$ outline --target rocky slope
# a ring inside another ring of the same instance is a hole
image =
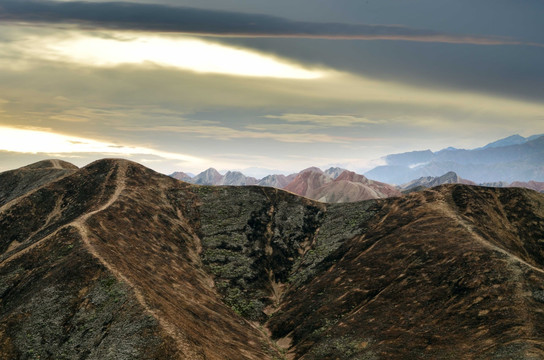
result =
[[[498,189],[460,185],[445,185],[401,197],[344,204],[323,204],[270,187],[220,187],[191,185],[156,173],[138,164],[121,160],[101,160],[15,197],[0,208],[0,358],[19,359],[499,359],[536,359],[544,357],[544,194],[517,188]],[[33,182],[31,176],[20,181]]]

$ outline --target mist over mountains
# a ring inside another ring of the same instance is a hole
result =
[[[514,135],[491,143],[483,147],[470,150],[450,148],[435,152],[427,150],[388,155],[384,159],[387,165],[379,166],[365,173],[366,177],[393,184],[402,184],[421,177],[432,176],[440,176],[450,171],[457,173],[460,177],[477,183],[527,181],[544,181],[544,136],[536,135],[525,138],[518,135]]]

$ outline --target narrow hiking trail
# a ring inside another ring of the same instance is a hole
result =
[[[50,161],[54,169],[63,169],[63,168],[60,164],[59,160],[55,159],[54,159],[50,160]]]
[[[453,220],[464,228],[470,235],[473,238],[485,247],[492,250],[500,253],[506,255],[509,261],[522,264],[539,273],[544,274],[544,270],[537,267],[529,263],[504,249],[488,241],[476,232],[471,224],[459,214],[452,209],[446,201],[442,199],[431,204],[429,203],[433,208]]]
[[[179,350],[185,359],[202,359],[197,354],[192,351],[185,336],[176,327],[161,316],[160,312],[153,309],[147,304],[145,297],[137,286],[114,266],[105,259],[98,251],[93,244],[86,222],[90,217],[107,209],[118,200],[120,196],[126,188],[126,174],[128,166],[128,162],[119,162],[116,177],[116,187],[114,192],[107,202],[99,208],[83,215],[67,226],[73,226],[79,231],[84,245],[92,256],[94,257],[120,281],[128,285],[134,293],[137,300],[140,304],[151,316],[157,320],[160,326],[175,342]]]
[[[108,208],[112,204],[117,201],[121,192],[125,189],[126,165],[125,163],[124,169],[118,169],[118,177],[120,177],[122,172],[122,178],[117,179],[116,190],[108,202],[98,209],[89,213],[83,215],[72,222],[60,227],[50,234],[45,237],[26,247],[0,262],[0,266],[20,257],[40,245],[63,229],[71,226],[76,228],[81,231],[85,228],[84,224],[89,217]],[[52,213],[49,214],[44,225],[39,229],[30,235],[26,240],[30,240],[35,235],[45,228],[55,216],[60,215],[60,202],[58,200]],[[28,193],[21,197],[17,198],[0,208],[0,212],[4,211],[4,208],[12,205],[18,201],[41,189],[41,187]],[[109,178],[114,170],[112,170],[108,175]],[[52,164],[56,160],[50,160]],[[58,160],[56,165],[60,167]],[[16,246],[9,246],[14,248]],[[84,239],[84,243],[87,244]],[[19,244],[24,244],[24,242]]]
[[[17,252],[0,262],[0,267],[24,255],[43,244],[49,239],[56,235],[62,230],[71,227],[75,229],[79,232],[83,245],[91,255],[101,264],[119,281],[128,285],[133,292],[137,301],[149,315],[156,319],[160,327],[176,344],[179,352],[178,357],[186,359],[199,359],[203,358],[192,351],[186,338],[181,331],[163,317],[159,311],[152,309],[146,301],[145,297],[138,287],[126,276],[104,257],[100,253],[93,243],[92,233],[87,225],[87,221],[93,216],[110,208],[114,203],[118,201],[121,195],[126,189],[127,170],[130,163],[123,161],[118,161],[116,167],[109,172],[104,183],[104,188],[112,175],[115,175],[115,191],[103,205],[96,209],[82,215],[73,221],[60,227],[50,234]],[[54,212],[49,214],[45,225],[31,235],[27,240],[36,234],[48,225],[54,217],[58,216],[59,210],[56,205]],[[52,161],[54,168],[61,168],[58,162],[56,164]],[[13,250],[25,242],[18,244],[14,244]],[[16,201],[5,204],[10,206],[21,198],[16,199]],[[103,196],[105,188],[101,191]],[[4,211],[5,206],[0,209]]]

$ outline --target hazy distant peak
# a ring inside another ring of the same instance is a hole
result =
[[[459,184],[476,185],[473,181],[462,179],[455,171],[450,171],[442,175],[435,177],[431,176],[421,177],[417,179],[413,180],[408,183],[401,185],[400,187],[404,192],[409,191],[413,191],[425,188],[430,188],[441,185],[446,184]]]
[[[206,170],[195,176],[192,180],[193,184],[206,185],[215,185],[219,183],[222,179],[223,177],[217,170],[213,168],[210,168]]]
[[[520,134],[515,134],[493,142],[488,144],[481,148],[482,149],[494,148],[499,147],[514,145],[518,145],[527,142],[526,138],[519,135]]]
[[[202,172],[203,173],[210,173],[215,175],[216,174],[220,175],[220,174],[215,168],[211,167],[207,169]]]
[[[289,181],[287,177],[285,175],[277,174],[273,174],[265,177],[260,180],[257,184],[257,185],[262,186],[266,186],[279,188],[283,188],[288,185]]]
[[[338,167],[331,167],[324,171],[324,173],[330,176],[334,179],[335,179],[346,170],[347,169],[345,169]]]
[[[242,173],[238,171],[228,171],[221,179],[221,181],[216,185],[234,185],[238,186],[243,185],[254,185],[258,182],[255,178],[251,177],[247,177]]]
[[[460,149],[450,146],[448,147],[447,147],[443,149],[442,149],[435,153],[435,154],[438,153],[450,151],[455,151]]]
[[[178,180],[189,182],[192,180],[192,176],[184,172],[175,172],[170,175],[169,176]]]

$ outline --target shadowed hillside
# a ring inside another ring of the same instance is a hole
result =
[[[544,195],[525,189],[499,189],[457,185],[446,185],[397,198],[341,204],[323,204],[277,189],[254,186],[236,187],[191,185],[156,173],[138,164],[122,160],[101,160],[78,170],[65,165],[69,173],[51,177],[48,184],[38,172],[23,176],[21,170],[1,174],[0,193],[13,197],[0,208],[0,357],[18,359],[481,359],[536,359],[544,357]],[[11,184],[24,184],[16,192]],[[44,175],[51,170],[40,167]]]

